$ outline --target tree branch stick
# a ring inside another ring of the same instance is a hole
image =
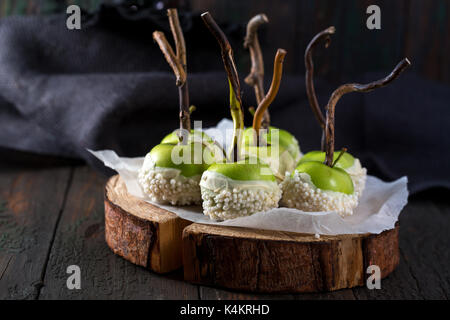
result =
[[[335,161],[333,162],[332,167],[334,167],[340,159],[345,153],[346,151],[347,153],[347,148],[343,147],[345,148],[342,148]]]
[[[233,56],[233,52],[228,40],[225,35],[212,17],[209,12],[205,12],[201,16],[205,24],[216,39],[221,48],[221,53],[225,69],[228,77],[230,88],[230,109],[234,125],[234,129],[232,143],[229,150],[229,156],[233,161],[237,161],[241,158],[238,150],[241,146],[242,134],[244,127],[244,115],[242,105],[239,79]]]
[[[186,50],[185,42],[182,30],[179,21],[177,9],[168,9],[167,12],[171,31],[174,39],[176,50],[176,55],[165,37],[164,33],[157,31],[153,32],[153,37],[158,44],[166,59],[166,60],[174,71],[176,78],[176,85],[178,86],[179,98],[179,111],[180,127],[181,131],[179,136],[181,143],[187,143],[184,140],[183,130],[185,130],[189,133],[191,129],[189,106],[189,96],[187,79]]]
[[[334,143],[334,131],[335,109],[336,104],[344,94],[352,92],[368,92],[386,85],[396,79],[411,63],[407,58],[404,58],[387,77],[367,84],[359,84],[355,83],[340,85],[332,94],[326,107],[326,125],[325,129],[326,139],[326,155],[325,164],[331,167],[333,165]]]
[[[177,58],[180,62],[186,71],[186,47],[184,38],[182,30],[180,24],[177,9],[172,8],[167,10],[168,20],[169,18],[170,27],[175,44],[176,50],[176,54]]]
[[[319,33],[311,40],[306,49],[304,58],[306,71],[305,76],[306,89],[309,102],[311,108],[319,124],[322,129],[322,134],[321,147],[323,152],[325,145],[325,118],[320,108],[315,92],[314,84],[313,80],[314,68],[312,56],[313,50],[318,43],[321,39],[325,39],[325,48],[328,47],[331,40],[330,35],[335,33],[335,26],[331,26],[324,30]]]
[[[272,82],[269,91],[261,102],[256,110],[253,120],[253,128],[257,136],[257,141],[259,141],[259,131],[261,128],[261,124],[264,114],[277,95],[280,85],[282,76],[283,64],[284,59],[287,52],[283,49],[278,49],[274,61],[274,66]]]
[[[153,38],[159,46],[166,60],[172,69],[176,77],[176,86],[180,86],[186,82],[186,73],[182,65],[178,60],[172,48],[168,42],[163,32],[157,31],[153,31]]]
[[[185,41],[179,20],[178,13],[177,9],[172,8],[167,10],[170,27],[175,44],[176,52],[176,56],[177,60],[182,67],[187,76],[187,72],[186,49]],[[179,95],[179,108],[180,130],[186,130],[190,133],[191,128],[189,106],[189,100],[188,83],[186,78],[185,82],[178,87]]]
[[[259,105],[265,96],[264,89],[264,64],[263,57],[260,46],[257,33],[258,28],[263,24],[268,22],[268,17],[264,14],[258,14],[251,19],[247,24],[246,35],[244,41],[244,48],[249,49],[251,61],[251,67],[250,74],[245,79],[246,84],[254,88],[257,105]],[[270,124],[270,116],[268,111],[265,111],[262,126],[266,129]]]

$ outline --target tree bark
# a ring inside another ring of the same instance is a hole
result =
[[[182,267],[182,255],[181,250],[182,230],[192,222],[181,219],[173,213],[152,205],[129,194],[124,183],[117,174],[107,182],[105,190],[105,236],[108,246],[117,254],[133,263],[147,268],[158,273],[166,273]]]
[[[374,264],[380,267],[381,277],[385,277],[393,271],[399,262],[398,227],[384,232],[378,235],[357,235],[323,236],[317,238],[313,235],[242,228],[192,224],[183,231],[183,259],[185,280],[199,284],[216,286],[243,291],[272,293],[279,292],[290,293],[331,291],[365,285],[365,279],[369,276],[366,272],[368,266]]]

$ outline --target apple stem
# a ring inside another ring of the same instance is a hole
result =
[[[256,136],[257,145],[259,145],[259,131],[261,128],[261,123],[265,112],[268,108],[275,98],[278,92],[280,85],[282,76],[283,66],[284,59],[287,52],[283,49],[278,49],[274,61],[273,76],[271,85],[268,92],[258,106],[254,115],[253,122],[253,129]]]
[[[405,57],[401,62],[399,62],[392,72],[384,78],[367,84],[361,84],[353,83],[341,85],[332,94],[326,106],[326,124],[325,128],[326,140],[326,157],[325,164],[331,167],[333,166],[334,144],[334,133],[335,107],[337,103],[344,94],[352,92],[368,92],[386,85],[396,79],[405,69],[411,65],[410,61]]]
[[[260,104],[264,97],[264,87],[263,83],[264,79],[264,64],[263,57],[257,34],[258,27],[265,23],[268,23],[268,17],[264,14],[259,14],[250,19],[247,25],[246,34],[244,41],[244,48],[249,49],[251,61],[251,67],[250,74],[245,79],[246,84],[254,88],[257,105]],[[270,124],[270,115],[267,109],[263,115],[262,126],[264,128],[268,128]]]
[[[347,150],[348,149],[344,147],[344,148],[341,149],[341,151],[336,159],[333,163],[331,167],[334,167],[337,163]]]
[[[244,127],[244,114],[242,106],[240,87],[240,83],[233,56],[233,51],[228,40],[209,12],[204,12],[201,16],[205,24],[216,39],[220,46],[222,58],[229,82],[230,90],[230,109],[234,125],[233,128],[233,133],[232,142],[228,153],[229,157],[232,161],[236,161],[240,160],[241,156],[239,151],[242,145],[242,134]]]
[[[189,96],[187,78],[186,47],[184,38],[180,24],[177,9],[172,8],[167,10],[167,13],[173,38],[175,43],[176,55],[167,40],[164,33],[157,31],[153,32],[153,39],[157,42],[167,61],[175,73],[179,94],[179,106],[180,132],[179,137],[182,144],[188,143],[184,139],[183,131],[190,133],[191,127],[190,121]]]
[[[314,66],[312,57],[313,49],[318,43],[321,39],[325,39],[325,48],[329,48],[328,47],[331,41],[330,35],[335,33],[335,26],[331,26],[326,29],[320,32],[311,40],[306,49],[304,58],[306,71],[305,76],[306,90],[310,106],[322,130],[321,148],[323,152],[325,149],[325,118],[319,106],[315,91],[313,79],[314,70]]]

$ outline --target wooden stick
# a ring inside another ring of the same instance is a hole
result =
[[[334,167],[340,159],[345,153],[346,151],[347,153],[347,148],[343,147],[345,148],[342,148],[338,156],[334,162],[333,161],[332,167]]]
[[[264,98],[265,95],[264,90],[264,64],[263,57],[260,46],[257,33],[259,26],[265,23],[268,23],[268,17],[264,14],[259,14],[255,16],[248,22],[246,35],[244,41],[244,48],[249,49],[251,61],[251,67],[250,74],[245,79],[245,83],[254,88],[257,105],[259,105]],[[270,116],[268,110],[265,111],[261,127],[268,128],[270,124]]]
[[[228,77],[230,88],[230,109],[234,125],[233,138],[228,154],[232,161],[238,161],[240,158],[239,149],[241,146],[242,136],[242,132],[244,128],[244,115],[242,105],[239,78],[234,61],[232,49],[228,40],[223,32],[211,16],[209,12],[205,12],[201,16],[205,24],[216,39],[221,48],[221,53],[225,69]]]
[[[404,58],[387,77],[367,84],[359,84],[355,83],[340,85],[332,94],[326,107],[326,124],[325,128],[326,140],[326,155],[325,164],[332,167],[333,163],[334,145],[334,129],[335,107],[337,103],[344,94],[352,92],[368,92],[386,85],[396,79],[405,69],[411,65],[410,61],[406,58]]]
[[[186,48],[185,42],[182,30],[180,24],[177,9],[172,8],[167,10],[168,20],[169,18],[170,27],[175,44],[176,52],[176,57],[178,62],[183,69],[187,76]],[[189,96],[187,78],[182,84],[178,86],[179,94],[179,107],[180,111],[179,115],[180,123],[180,129],[190,132],[191,128],[189,106]],[[181,136],[180,134],[180,139],[184,139]]]
[[[186,70],[186,47],[184,38],[182,30],[180,24],[177,9],[172,8],[167,10],[168,20],[169,18],[170,27],[175,44],[176,50],[176,54],[177,58]]]
[[[166,60],[172,69],[176,77],[176,85],[179,86],[186,81],[186,74],[183,67],[179,62],[172,48],[168,42],[163,32],[157,31],[153,31],[153,38],[159,46]]]
[[[274,62],[273,77],[271,85],[269,90],[267,94],[258,106],[254,115],[253,122],[253,128],[256,134],[258,144],[259,138],[259,131],[261,127],[261,123],[265,112],[268,108],[275,98],[278,92],[281,81],[282,76],[283,64],[284,59],[287,52],[283,49],[278,49],[275,58]]]
[[[325,118],[320,108],[315,92],[314,84],[313,80],[314,68],[312,57],[313,49],[318,43],[321,39],[325,39],[325,49],[329,46],[331,40],[330,35],[335,33],[335,26],[331,26],[326,29],[320,32],[311,40],[306,49],[304,58],[306,71],[305,76],[306,89],[309,102],[311,108],[318,122],[322,129],[321,149],[324,151],[325,145]]]

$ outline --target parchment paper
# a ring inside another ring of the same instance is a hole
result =
[[[394,228],[401,211],[406,204],[408,198],[407,177],[403,177],[395,181],[387,183],[373,176],[368,176],[365,189],[357,207],[352,215],[344,218],[335,212],[305,212],[300,210],[282,207],[244,217],[219,222],[212,220],[203,214],[201,206],[178,206],[164,205],[152,202],[142,191],[137,178],[139,170],[145,157],[133,158],[119,157],[115,152],[110,150],[94,151],[88,150],[107,166],[118,172],[126,184],[129,193],[154,205],[173,212],[184,219],[199,223],[227,226],[246,227],[271,230],[285,231],[323,235],[370,233],[376,234]],[[220,136],[219,131],[229,128],[231,121],[227,120],[222,120],[217,127],[203,130],[213,138]],[[219,139],[219,143],[227,145]]]

